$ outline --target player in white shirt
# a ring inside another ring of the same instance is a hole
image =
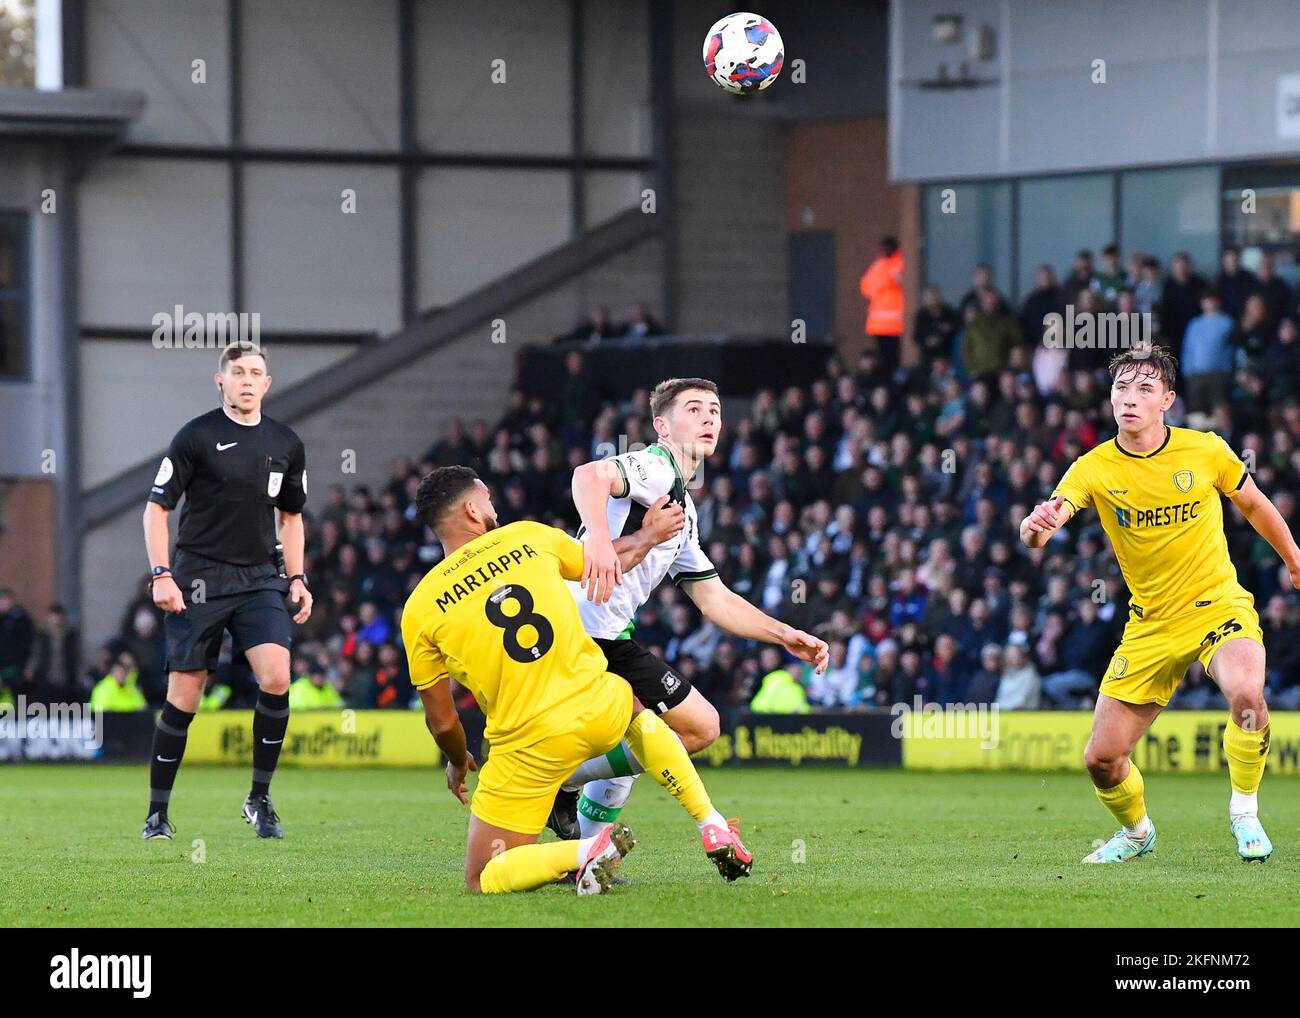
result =
[[[678,735],[688,752],[698,752],[719,737],[718,711],[689,682],[633,638],[636,613],[666,576],[681,586],[707,620],[738,637],[782,645],[798,658],[812,663],[819,675],[828,667],[829,651],[825,641],[770,617],[724,585],[701,546],[696,508],[688,490],[702,463],[714,453],[723,423],[716,384],[703,378],[665,379],[651,393],[652,422],[660,440],[648,448],[580,466],[573,474],[573,496],[584,525],[577,536],[587,544],[586,571],[581,582],[571,584],[585,629],[607,655],[610,671],[625,678],[642,705],[655,711]],[[621,746],[581,766],[557,799],[551,826],[561,837],[578,837],[572,817],[574,792],[582,786],[576,817],[582,838],[612,822],[621,810],[641,765]],[[676,535],[652,549],[634,569],[621,571],[612,540],[638,529],[646,511],[664,496],[684,509],[685,524]],[[733,826],[741,875],[748,874],[749,857]]]

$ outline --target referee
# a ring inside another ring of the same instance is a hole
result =
[[[150,770],[150,804],[142,839],[171,839],[174,830],[168,816],[169,798],[209,671],[216,669],[224,630],[232,634],[235,655],[244,653],[260,687],[253,725],[252,786],[241,813],[260,838],[281,838],[283,834],[268,792],[288,726],[291,625],[285,594],[293,600],[297,624],[308,620],[313,602],[302,571],[304,559],[305,452],[301,440],[291,429],[262,415],[261,403],[272,382],[264,350],[243,341],[224,348],[215,379],[222,406],[188,422],[176,433],[154,479],[144,516],[146,546],[152,570],[152,597],[164,613],[169,692],[155,731]],[[184,494],[175,557],[169,558],[168,518]],[[284,562],[277,562],[276,510]]]

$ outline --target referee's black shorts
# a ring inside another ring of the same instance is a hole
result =
[[[594,640],[607,657],[609,671],[625,679],[642,705],[661,715],[684,701],[692,688],[692,684],[656,655],[632,639],[596,639]]]
[[[204,603],[189,603],[182,614],[169,613],[164,618],[167,671],[211,671],[217,669],[224,630],[229,630],[233,640],[233,650],[236,657],[253,647],[270,642],[291,649],[292,637],[292,621],[285,603],[285,594],[275,590],[264,589],[208,598]]]

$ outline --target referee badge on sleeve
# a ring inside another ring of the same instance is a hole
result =
[[[174,470],[172,462],[169,457],[165,456],[162,460],[154,481],[155,486],[164,486],[169,482],[173,475]]]
[[[282,471],[271,471],[268,476],[267,491],[268,496],[274,498],[278,496],[280,492],[284,475]]]

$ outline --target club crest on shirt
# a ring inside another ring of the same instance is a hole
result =
[[[1191,489],[1193,485],[1193,473],[1189,470],[1179,470],[1173,475],[1174,483],[1182,493],[1188,493]]]
[[[269,497],[276,497],[280,492],[282,486],[283,476],[283,472],[273,471],[268,475],[267,493]]]
[[[1121,677],[1126,673],[1128,666],[1128,661],[1125,657],[1117,655],[1114,659],[1112,671],[1115,677]]]
[[[662,676],[661,681],[666,694],[671,694],[677,690],[680,685],[680,681],[670,669]]]

